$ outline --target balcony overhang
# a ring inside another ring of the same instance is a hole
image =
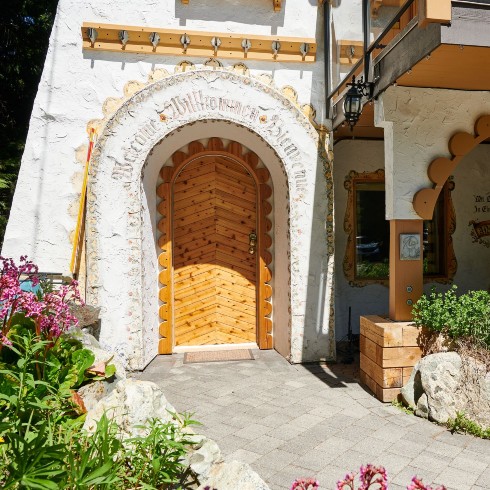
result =
[[[416,16],[373,60],[373,67],[375,84],[373,94],[375,98],[395,83],[402,86],[464,90],[490,90],[490,5],[461,4],[453,2],[451,24],[430,23],[422,28]],[[341,107],[345,90],[343,86],[333,99],[334,113],[333,127],[337,128],[344,120]],[[361,65],[358,71],[362,73]]]

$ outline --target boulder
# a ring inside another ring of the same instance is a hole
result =
[[[199,490],[204,490],[207,486],[211,489],[217,489],[221,490],[225,489],[242,490],[269,490],[268,486],[252,468],[248,464],[235,461],[225,462],[213,465],[208,477],[198,486]]]
[[[208,477],[214,465],[223,462],[221,452],[217,444],[212,440],[201,436],[201,441],[187,456],[185,462],[192,470],[196,475],[198,480],[202,481]]]
[[[414,410],[416,415],[423,417],[442,424],[456,417],[457,412],[463,412],[470,418],[484,427],[490,426],[490,375],[485,364],[467,356],[461,357],[457,352],[444,352],[426,356],[417,363],[412,372],[410,379],[401,391],[403,402]]]
[[[462,410],[464,406],[464,398],[459,391],[460,384],[462,377],[462,361],[460,355],[454,352],[447,352],[430,355],[422,359],[419,364],[419,368],[422,387],[424,392],[427,396],[428,414],[429,419],[439,423],[446,423],[449,418],[455,418],[458,411]]]
[[[115,389],[117,382],[123,379],[118,377],[118,374],[116,374],[113,379],[109,380],[93,381],[85,385],[78,389],[78,393],[81,397],[84,403],[86,409],[89,411],[93,410],[98,402],[103,398],[107,396]]]
[[[419,367],[420,365],[420,360],[414,367],[408,382],[401,390],[401,394],[402,398],[406,405],[416,411],[418,401],[423,393],[421,378]]]
[[[137,427],[145,424],[151,419],[156,418],[164,422],[172,421],[172,415],[168,412],[174,412],[173,407],[169,404],[160,388],[153,382],[125,379],[117,383],[111,393],[98,401],[92,409],[87,412],[84,429],[90,432],[94,432],[98,422],[105,412],[107,417],[118,425],[124,437],[130,437],[144,434],[144,429]]]
[[[423,418],[427,419],[429,417],[429,413],[428,398],[426,394],[422,393],[417,402],[415,409],[415,414],[420,417]]]

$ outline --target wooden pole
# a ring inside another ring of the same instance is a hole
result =
[[[91,128],[89,138],[89,143],[86,160],[82,187],[77,222],[75,232],[72,252],[70,264],[70,271],[73,277],[75,274],[75,266],[80,238],[81,226],[85,208],[86,196],[86,192],[88,180],[89,168],[90,160],[93,147],[96,137],[96,132],[94,128]]]

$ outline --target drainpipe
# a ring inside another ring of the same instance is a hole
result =
[[[330,59],[330,14],[331,8],[329,0],[324,0],[324,68],[325,95],[326,101],[326,119],[330,119],[331,103],[331,98],[329,97],[330,81],[330,71],[329,67]]]

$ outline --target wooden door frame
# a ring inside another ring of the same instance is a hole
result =
[[[272,221],[267,217],[272,211],[272,206],[268,200],[272,195],[272,188],[268,183],[270,179],[270,172],[264,167],[257,168],[259,161],[258,155],[250,151],[244,154],[242,145],[232,140],[226,148],[220,138],[210,138],[206,148],[199,140],[189,143],[188,152],[176,151],[172,156],[172,165],[163,166],[160,172],[163,182],[157,188],[157,195],[161,200],[156,207],[163,218],[159,219],[158,228],[161,234],[158,239],[158,245],[161,251],[158,258],[159,264],[162,269],[159,274],[159,298],[162,303],[159,309],[160,324],[159,332],[162,337],[159,341],[159,354],[171,354],[174,345],[173,306],[173,217],[172,208],[173,186],[180,172],[186,165],[199,158],[210,156],[219,156],[227,158],[245,168],[253,178],[256,186],[257,247],[258,251],[256,307],[257,321],[257,343],[260,349],[269,349],[273,348],[272,325],[272,287],[270,283],[272,276],[269,266],[272,261],[271,247],[272,239],[269,233],[272,228]]]

